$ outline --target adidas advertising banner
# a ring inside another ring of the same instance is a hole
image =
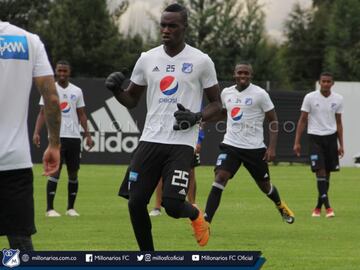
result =
[[[143,95],[137,107],[133,109],[129,110],[120,104],[104,86],[104,79],[77,78],[70,81],[82,89],[85,102],[89,129],[95,144],[93,148],[90,152],[86,151],[82,151],[82,164],[129,164],[132,153],[138,145],[140,136],[145,122],[146,111],[145,92]],[[306,162],[306,158],[300,159],[294,156],[292,149],[295,135],[296,124],[299,117],[301,104],[305,93],[301,92],[286,92],[272,91],[270,95],[276,109],[280,123],[277,150],[277,161],[298,161]],[[217,123],[206,123],[204,130],[205,136],[201,150],[201,164],[206,165],[214,165],[219,151],[218,146],[222,140],[226,129],[226,121],[221,121]],[[31,140],[36,120],[37,115],[39,111],[39,101],[40,97],[38,92],[34,88],[30,97],[29,120],[29,135]],[[43,153],[47,144],[47,135],[44,127],[41,134],[41,147],[37,148],[31,145],[32,159],[34,163],[41,163]],[[307,143],[306,136],[303,136],[303,149],[307,149]],[[267,130],[265,127],[265,141],[267,141]]]
[[[185,270],[198,268],[215,270],[227,268],[228,269],[253,270],[260,269],[265,262],[265,258],[261,256],[261,252],[257,251],[186,251],[152,252],[130,252],[121,251],[117,252],[109,251],[88,251],[84,252],[76,251],[56,252],[52,251],[26,252],[22,252],[12,249],[3,249],[0,256],[1,261],[0,266],[5,266],[6,268],[27,269],[27,270],[51,267],[56,267],[56,269],[90,269],[102,269],[110,267],[113,269],[127,269],[132,270],[139,269],[148,269],[148,267],[160,267],[165,270],[170,269]]]

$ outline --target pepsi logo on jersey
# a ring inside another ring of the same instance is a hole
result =
[[[231,116],[232,120],[237,121],[238,121],[242,118],[243,114],[243,112],[242,112],[240,107],[236,107],[232,108],[231,112]]]

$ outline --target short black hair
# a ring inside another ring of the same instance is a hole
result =
[[[332,73],[328,71],[323,71],[322,73],[321,71],[320,77],[325,76],[332,77],[330,78],[334,79],[333,73]]]
[[[56,65],[65,65],[70,67],[71,69],[71,67],[70,63],[66,60],[60,60],[56,62]]]
[[[188,12],[186,8],[184,6],[177,3],[172,3],[174,4],[171,4],[164,9],[164,12],[175,12],[180,13],[183,19],[185,25],[187,25],[188,21]]]

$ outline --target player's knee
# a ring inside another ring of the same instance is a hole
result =
[[[215,179],[215,183],[216,183],[224,187],[225,187],[227,183],[231,176],[230,173],[229,173],[225,171],[219,170],[221,171],[217,171],[216,174]]]
[[[184,202],[180,200],[168,198],[162,198],[162,205],[164,208],[167,214],[172,217],[177,219],[181,217],[181,212],[182,206]]]
[[[146,208],[147,204],[147,203],[144,199],[139,196],[133,197],[135,196],[130,196],[129,200],[128,201],[128,206],[130,211],[137,211],[137,210],[142,208]]]
[[[68,172],[68,175],[69,179],[77,179],[78,178],[78,174],[77,171],[73,171],[75,172]]]

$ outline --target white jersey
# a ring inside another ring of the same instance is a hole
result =
[[[197,139],[199,126],[198,128],[198,124],[187,130],[181,131],[174,131],[173,126],[175,122],[174,113],[177,109],[177,103],[181,103],[186,108],[193,112],[200,112],[203,94],[203,89],[211,87],[217,84],[216,72],[214,64],[210,58],[199,50],[188,45],[176,56],[171,57],[165,53],[163,44],[146,52],[142,53],[135,66],[131,77],[131,81],[138,85],[147,86],[147,114],[143,132],[140,141],[154,142],[168,144],[188,145],[194,147]]]
[[[337,93],[331,92],[330,96],[326,97],[321,94],[320,90],[316,90],[307,94],[304,98],[301,110],[308,113],[308,120],[307,133],[314,135],[329,135],[334,134],[337,130],[335,114],[343,114],[343,97]]]
[[[37,77],[49,75],[53,75],[53,71],[50,64],[43,44],[37,35],[28,32],[20,28],[5,22],[0,22],[0,171],[28,168],[32,167],[27,124],[29,98],[33,77]]]
[[[69,83],[66,88],[61,87],[57,82],[56,85],[56,89],[59,96],[60,107],[61,111],[61,121],[60,138],[81,138],[79,120],[77,112],[77,108],[85,107],[82,90],[78,87],[73,84]],[[39,104],[44,105],[43,99],[41,96]]]
[[[227,111],[227,123],[226,134],[225,132],[223,143],[239,148],[246,149],[255,149],[264,148],[263,124],[265,116],[265,112],[272,110],[274,106],[267,92],[263,89],[251,83],[247,88],[240,92],[236,89],[236,85],[224,89],[221,94],[221,98],[223,106]]]

